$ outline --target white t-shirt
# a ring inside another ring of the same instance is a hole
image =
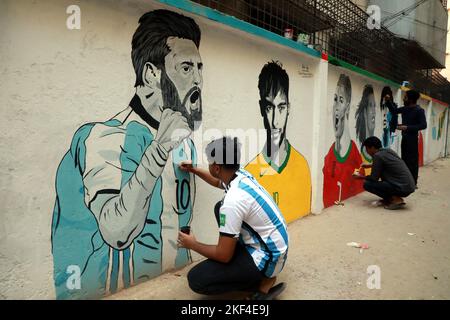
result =
[[[237,237],[251,255],[257,267],[261,271],[268,277],[274,277],[281,271],[284,266],[287,257],[288,245],[288,237],[287,226],[282,214],[272,198],[262,186],[256,181],[252,175],[243,169],[236,171],[236,176],[226,188],[226,194],[220,209],[219,222],[219,230],[222,235]]]

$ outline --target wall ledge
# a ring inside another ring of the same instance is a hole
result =
[[[325,59],[320,51],[310,48],[304,44],[293,41],[282,36],[239,19],[233,16],[222,13],[219,11],[193,2],[186,0],[154,0],[160,3],[168,5],[182,10],[191,13],[195,14],[214,21],[262,38],[293,49],[313,57]]]

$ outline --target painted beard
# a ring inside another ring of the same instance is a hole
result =
[[[190,89],[185,96],[182,102],[179,96],[178,92],[175,86],[164,70],[163,69],[161,76],[161,82],[162,94],[164,109],[169,108],[175,111],[179,111],[187,120],[189,126],[191,130],[196,130],[200,125],[202,118],[202,108],[201,89],[196,86]],[[190,112],[191,113],[187,112],[189,107]]]

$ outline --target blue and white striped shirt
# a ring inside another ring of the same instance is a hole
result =
[[[237,176],[230,184],[227,189],[223,203],[220,209],[220,232],[238,237],[240,241],[251,255],[257,267],[261,271],[268,277],[275,277],[283,268],[287,258],[288,246],[288,237],[287,226],[282,214],[270,195],[267,192],[256,180],[252,175],[243,169],[236,171]]]

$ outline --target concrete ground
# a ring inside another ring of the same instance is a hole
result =
[[[427,166],[420,169],[419,188],[415,193],[406,199],[407,205],[403,210],[391,211],[370,205],[377,198],[367,193],[361,194],[345,201],[345,205],[328,208],[319,215],[311,215],[289,225],[290,242],[289,257],[285,268],[279,277],[279,281],[287,282],[287,289],[277,298],[281,300],[314,299],[450,299],[450,158],[438,160]],[[107,299],[212,299],[191,292],[187,284],[186,275],[191,265],[181,270],[165,274],[157,278],[107,297]],[[374,279],[375,275],[369,276],[367,268],[374,265],[380,268],[380,289],[368,289],[367,282],[368,278]],[[348,242],[368,243],[369,248],[360,253],[360,249],[347,246]],[[212,297],[226,300],[243,298],[242,293]]]

